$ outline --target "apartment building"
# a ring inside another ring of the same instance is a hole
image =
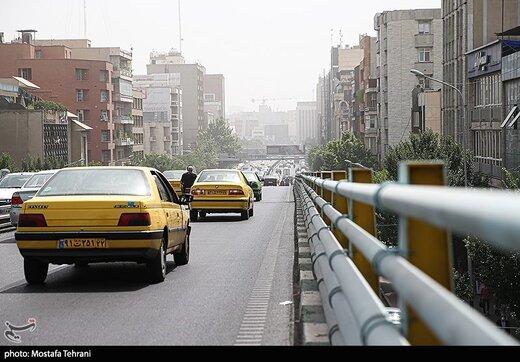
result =
[[[297,116],[297,121],[298,143],[302,145],[317,145],[319,142],[319,125],[317,117],[317,102],[298,102],[296,110]]]
[[[136,75],[134,78],[134,87],[143,91],[145,98],[143,102],[143,115],[145,124],[149,129],[150,123],[157,122],[163,123],[162,137],[152,140],[146,137],[144,138],[145,148],[145,153],[153,148],[161,153],[173,155],[183,155],[183,99],[180,84],[181,75],[178,73],[164,73],[166,74]],[[160,147],[157,142],[163,142]],[[149,130],[150,135],[155,133]],[[170,134],[164,134],[165,130]],[[153,145],[147,145],[147,143],[153,143]]]
[[[133,130],[132,128],[134,142],[133,151],[133,157],[137,159],[141,159],[145,156],[144,149],[144,130],[143,107],[143,100],[145,96],[144,92],[138,89],[133,89],[133,103],[132,110],[133,126]]]
[[[150,64],[147,65],[147,74],[180,74],[180,89],[182,92],[182,104],[183,110],[182,114],[183,120],[183,130],[182,135],[184,151],[189,152],[195,148],[197,144],[198,132],[207,128],[207,117],[204,108],[204,76],[206,72],[205,67],[197,63],[191,64],[186,64],[184,57],[178,52],[173,50],[166,53],[159,53],[155,52],[150,54]]]
[[[516,58],[516,44],[507,42],[517,39],[520,35],[517,28],[520,24],[520,5],[518,0],[443,0],[442,6],[444,33],[443,55],[444,81],[457,87],[465,95],[463,100],[455,90],[448,87],[443,88],[443,133],[453,137],[467,148],[476,158],[475,169],[489,175],[494,183],[499,186],[503,167],[512,167],[511,158],[517,158],[513,155],[515,142],[514,129],[508,129],[509,122],[504,122],[515,106],[508,97],[512,94],[504,88],[515,81],[509,76],[502,81],[502,60]],[[509,161],[505,160],[509,154]]]
[[[111,63],[113,67],[113,71],[111,75],[113,88],[112,101],[113,106],[112,115],[114,126],[113,136],[115,145],[113,163],[120,164],[127,162],[133,153],[133,147],[134,143],[132,135],[133,122],[132,111],[133,100],[132,77],[132,53],[118,47],[92,47],[89,39],[37,39],[34,44],[45,46],[67,46],[71,51],[71,58],[76,59],[105,61]],[[108,119],[111,115],[101,112],[101,118]],[[83,115],[83,110],[78,110],[78,115],[81,121]]]
[[[102,60],[95,60],[73,59],[71,48],[61,45],[36,45],[34,41],[34,30],[22,31],[19,38],[10,43],[0,43],[0,77],[19,76],[39,85],[40,89],[32,92],[36,95],[47,100],[56,101],[63,104],[72,112],[78,115],[78,121],[92,128],[88,136],[88,160],[108,165],[113,164],[114,160],[115,142],[113,134],[115,127],[112,118],[114,107],[112,101],[112,94],[114,87],[112,83],[113,66],[110,62]]]
[[[420,9],[418,10],[409,10],[389,11],[377,14],[375,18],[375,29],[377,33],[377,49],[378,65],[376,70],[379,88],[378,95],[378,117],[377,124],[379,140],[379,157],[381,161],[388,151],[389,147],[394,146],[408,137],[412,130],[411,110],[412,106],[412,94],[419,83],[423,89],[430,90],[440,89],[438,85],[423,79],[419,79],[409,71],[416,69],[431,77],[442,79],[442,45],[443,33],[441,9]]]
[[[211,123],[210,120],[219,119],[217,118],[225,119],[226,115],[225,110],[225,77],[221,74],[205,74],[204,79],[204,108],[208,115],[208,123]]]

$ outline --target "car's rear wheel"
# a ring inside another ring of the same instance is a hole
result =
[[[247,211],[242,211],[241,214],[241,219],[245,221],[245,220],[249,220],[250,216],[250,214],[249,210],[245,210]]]
[[[200,212],[199,214],[200,218],[206,218],[207,214],[206,212]]]
[[[262,200],[262,196],[263,195],[259,194],[256,199],[257,202],[261,202]]]
[[[175,252],[173,253],[175,264],[179,266],[185,265],[189,263],[190,241],[190,237],[189,232],[187,232],[185,238],[184,244],[179,252]]]
[[[249,217],[253,217],[254,215],[254,208],[251,208],[249,211]]]
[[[198,211],[194,210],[191,210],[190,213],[190,220],[193,221],[197,221],[198,219],[198,215],[199,215]]]
[[[24,258],[24,272],[26,280],[28,284],[43,284],[47,277],[49,264],[35,260]]]
[[[166,258],[165,241],[164,238],[161,242],[161,245],[156,256],[151,260],[147,264],[148,273],[150,278],[151,282],[155,283],[159,283],[163,282],[166,276]]]

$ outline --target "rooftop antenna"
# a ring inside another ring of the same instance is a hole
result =
[[[181,12],[181,0],[178,0],[178,7],[179,25],[179,51],[182,55],[182,44],[183,40],[182,35],[182,31]]]
[[[343,36],[342,29],[339,30],[340,42],[340,47],[344,46],[343,45]]]
[[[86,0],[83,0],[83,7],[84,9],[83,14],[84,20],[83,18],[84,24],[84,37],[86,40],[87,36],[87,13],[86,15],[87,7]]]

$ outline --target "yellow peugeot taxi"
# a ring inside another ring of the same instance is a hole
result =
[[[181,196],[181,179],[183,175],[186,171],[184,170],[168,170],[170,171],[166,171],[163,173],[179,197]]]
[[[172,254],[177,265],[186,265],[189,260],[190,228],[189,213],[181,203],[164,175],[155,169],[134,167],[86,167],[60,170],[44,184],[33,199],[23,204],[15,237],[20,252],[24,258],[25,278],[29,284],[40,284],[45,282],[49,264],[75,264],[79,266],[103,262],[134,262],[146,264],[151,282],[162,282],[166,275],[166,254]]]
[[[199,216],[203,218],[210,213],[240,213],[243,220],[247,220],[254,215],[254,194],[250,184],[244,174],[239,170],[204,170],[198,176],[192,188],[192,196],[190,216],[191,220],[196,221]]]

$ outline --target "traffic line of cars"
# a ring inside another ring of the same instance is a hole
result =
[[[189,261],[191,222],[203,218],[210,213],[240,213],[243,220],[247,220],[254,215],[254,203],[262,199],[261,182],[256,175],[235,170],[205,170],[199,174],[191,190],[191,197],[187,198],[180,194],[180,178],[183,173],[174,171],[162,173],[154,169],[138,167],[83,167],[41,172],[36,174],[13,174],[7,179],[0,181],[7,191],[2,194],[4,202],[10,202],[12,222],[17,226],[15,238],[24,262],[25,278],[29,284],[41,284],[45,282],[50,264],[86,266],[90,263],[113,262],[134,262],[145,265],[151,282],[162,282],[166,275],[166,255],[172,254],[177,265],[186,265]]]

